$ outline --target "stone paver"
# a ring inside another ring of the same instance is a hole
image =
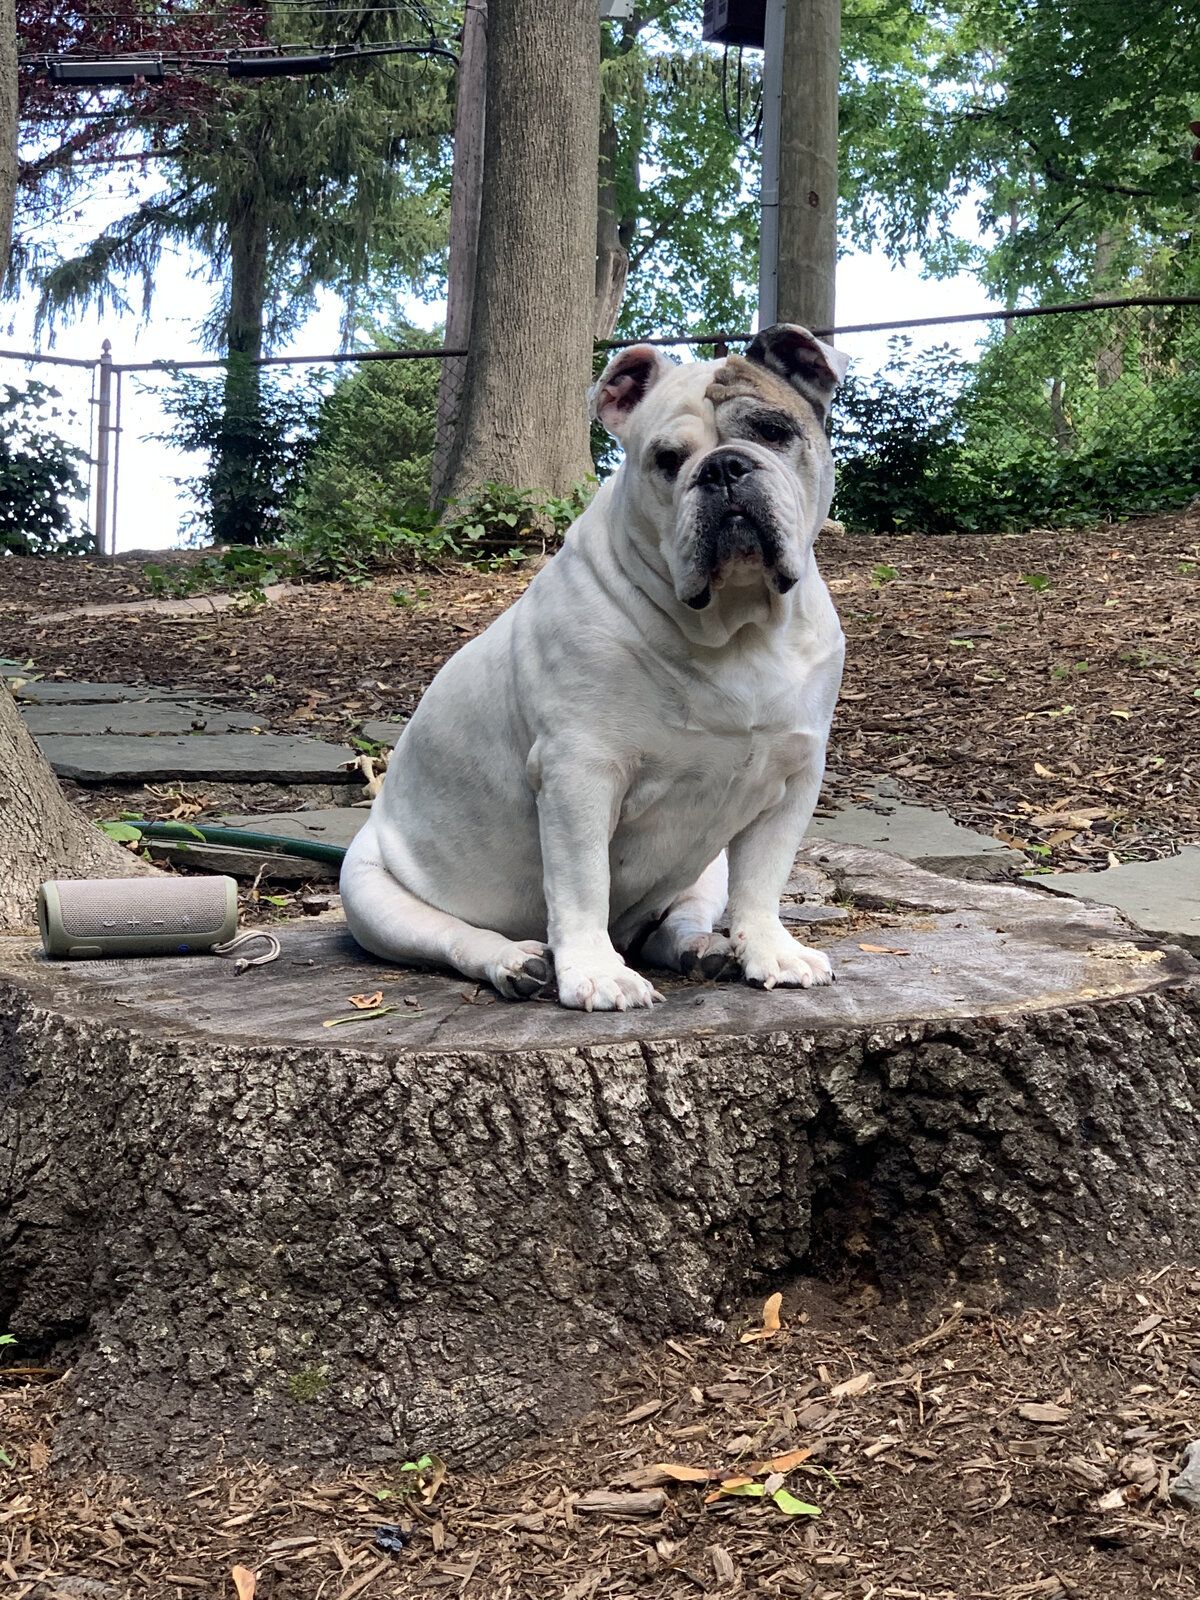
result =
[[[174,689],[152,686],[100,682],[24,679],[15,693],[19,703],[43,705],[165,701],[193,701],[199,698],[213,698],[212,692],[186,688]],[[21,679],[22,674],[7,674],[14,681]]]
[[[189,701],[152,700],[55,704],[30,704],[23,709],[26,725],[37,738],[49,735],[86,735],[92,737],[114,734],[148,736],[228,733],[258,727],[258,722],[254,715]]]
[[[204,615],[222,611],[240,603],[243,596],[227,593],[215,593],[211,595],[176,599],[148,599],[89,605],[39,615],[35,620],[43,625],[83,617],[105,617],[123,615],[152,615],[175,616]],[[282,583],[267,586],[262,592],[265,600],[271,604],[296,591],[298,586]]]
[[[1126,863],[1099,873],[1033,874],[1026,881],[1053,893],[1115,908],[1137,923],[1146,933],[1184,946],[1193,953],[1200,953],[1200,847],[1186,845],[1177,856],[1151,861]]]
[[[1027,858],[993,838],[957,824],[947,813],[899,798],[883,780],[872,790],[874,804],[842,806],[832,815],[815,816],[808,835],[812,838],[890,852],[931,870],[966,877],[1013,877],[1023,871]]]
[[[345,847],[349,845],[369,815],[369,807],[347,806],[253,815],[231,815],[220,818],[220,825],[289,838],[304,838]]]
[[[391,749],[397,743],[406,726],[404,721],[371,720],[362,724],[360,731],[361,737]]]
[[[174,779],[224,781],[345,784],[362,781],[360,773],[344,770],[343,763],[355,760],[356,752],[348,748],[296,736],[236,734],[150,737],[138,735],[46,735],[37,741],[57,775],[85,784],[140,784]]]

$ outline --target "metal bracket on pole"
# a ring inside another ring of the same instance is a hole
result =
[[[110,484],[111,437],[113,432],[112,413],[112,384],[113,366],[110,340],[104,339],[100,358],[97,409],[96,481],[94,517],[94,531],[97,553],[101,558],[108,555]]]
[[[779,185],[783,72],[783,51],[787,0],[767,0],[763,68],[762,107],[762,150],[761,171],[758,329],[771,327],[778,319]]]

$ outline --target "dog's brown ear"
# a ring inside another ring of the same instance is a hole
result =
[[[822,341],[806,329],[797,325],[782,323],[758,332],[746,352],[746,359],[756,362],[783,379],[814,405],[822,419],[827,415],[835,388],[844,378],[850,361],[847,355]]]
[[[590,415],[601,422],[616,438],[622,439],[631,415],[665,370],[673,364],[658,348],[648,345],[637,345],[616,353],[590,391]]]

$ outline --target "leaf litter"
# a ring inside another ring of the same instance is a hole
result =
[[[1125,522],[1115,536],[1112,527],[1031,532],[1014,537],[822,535],[819,555],[847,633],[846,675],[834,727],[823,806],[889,779],[901,795],[945,808],[960,823],[1016,844],[1036,867],[1101,871],[1110,860],[1157,859],[1200,837],[1200,700],[1195,699],[1200,640],[1200,507]],[[63,606],[146,595],[142,560],[123,556],[113,563],[8,560],[0,571],[0,619],[9,655],[38,674],[159,684],[169,661],[173,683],[252,708],[264,731],[297,731],[345,741],[368,719],[405,719],[442,662],[519,595],[533,569],[488,574],[447,564],[419,575],[427,600],[398,610],[390,597],[403,568],[361,586],[303,585],[263,610],[233,608],[187,621],[154,614],[75,618],[46,627],[38,618]],[[85,802],[115,814],[131,797],[99,792]],[[213,793],[203,814],[215,816],[230,797]],[[176,552],[165,563],[186,565],[196,557]],[[896,575],[881,585],[871,574],[884,568]],[[1026,582],[1030,574],[1048,581],[1040,593]]]
[[[959,1301],[912,1309],[882,1301],[869,1283],[792,1282],[786,1337],[743,1344],[737,1332],[673,1340],[628,1361],[594,1411],[492,1472],[465,1472],[430,1449],[397,1465],[303,1471],[235,1461],[173,1491],[106,1476],[66,1477],[47,1468],[69,1380],[5,1386],[0,1424],[11,1467],[0,1480],[0,1569],[15,1600],[48,1600],[55,1594],[110,1600],[234,1596],[233,1568],[254,1576],[257,1600],[399,1600],[461,1595],[467,1600],[692,1599],[718,1586],[795,1600],[1191,1600],[1200,1552],[1200,1515],[1173,1508],[1166,1489],[1190,1440],[1200,1437],[1200,1271],[1178,1268],[1097,1286],[1061,1305],[1007,1314]]]

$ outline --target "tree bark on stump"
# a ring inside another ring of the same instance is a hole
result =
[[[23,722],[13,696],[0,679],[0,930],[34,926],[37,889],[43,881],[54,877],[129,876],[152,870],[73,810]]]
[[[833,989],[791,993],[675,983],[654,1013],[585,1016],[548,1005],[494,1005],[459,979],[387,969],[358,954],[340,929],[290,929],[278,964],[242,976],[204,958],[48,966],[19,941],[0,942],[0,1323],[18,1337],[21,1358],[73,1363],[72,1401],[58,1435],[62,1457],[175,1475],[218,1454],[369,1463],[432,1448],[458,1466],[491,1461],[594,1401],[598,1377],[647,1340],[707,1327],[792,1271],[855,1270],[913,1296],[970,1282],[972,1298],[1053,1297],[1078,1280],[1195,1253],[1200,1102],[1200,967],[1182,952],[1134,940],[1115,912],[1021,889],[952,881],[870,852],[821,845],[798,867],[788,918],[803,922],[805,892],[905,913],[872,937],[858,926],[831,949],[840,980]],[[327,1029],[354,992],[380,987],[397,1011],[375,1021]]]

